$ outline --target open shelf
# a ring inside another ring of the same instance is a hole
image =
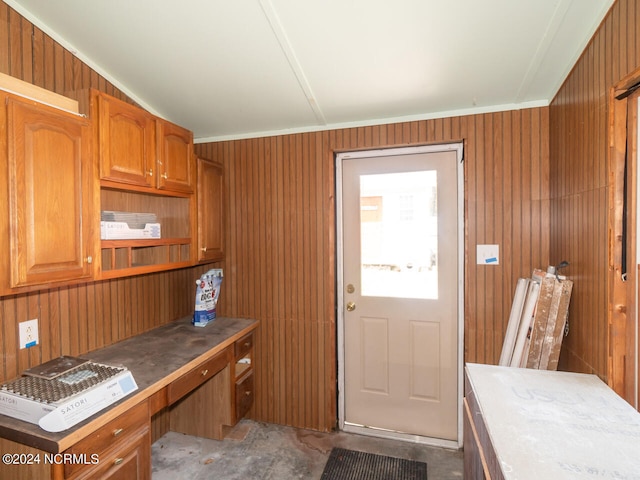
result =
[[[108,278],[178,268],[190,265],[191,261],[191,238],[170,238],[166,239],[118,240],[101,240],[102,262],[102,278]]]
[[[194,255],[191,219],[192,197],[183,196],[159,195],[152,193],[109,188],[101,188],[101,210],[110,210],[128,212],[154,213],[161,228],[162,239],[137,239],[101,240],[101,278],[105,279],[167,270],[191,266],[194,261]]]

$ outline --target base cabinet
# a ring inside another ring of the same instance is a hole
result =
[[[592,478],[623,479],[639,478],[640,460],[638,456],[640,432],[640,413],[595,375],[576,373],[467,363],[465,367],[465,387],[464,478],[471,480],[538,480],[542,479],[567,480]]]
[[[235,402],[236,412],[236,422],[245,417],[253,405],[254,399],[254,375],[252,371],[236,382],[236,398]]]
[[[99,478],[118,478],[145,479],[150,478],[147,473],[150,456],[150,425],[148,404],[145,400],[102,427],[64,452],[72,458],[84,459],[81,463],[71,462],[65,463],[65,478],[72,479]],[[133,465],[138,465],[137,472],[135,476],[112,476],[119,472],[130,472]],[[146,463],[147,467],[143,468]]]
[[[475,422],[482,421],[474,418],[473,419],[467,399],[464,399],[464,478],[476,480],[489,480],[491,477],[486,464],[485,453],[479,438]]]
[[[67,477],[71,480],[151,480],[151,452],[150,431],[148,426],[135,432],[123,446],[107,451],[97,464],[91,468],[86,468],[78,472],[75,476]]]
[[[180,320],[94,352],[91,356],[98,362],[128,364],[127,358],[143,358],[141,365],[131,365],[130,370],[138,380],[139,392],[113,409],[74,430],[65,433],[63,438],[39,430],[37,426],[15,425],[14,421],[0,421],[0,429],[11,432],[13,440],[0,436],[0,452],[11,457],[0,463],[0,479],[77,480],[99,479],[138,480],[151,480],[151,444],[166,432],[173,431],[206,438],[222,439],[253,404],[253,332],[257,325],[253,320],[219,317],[214,324],[203,329],[191,326],[189,317]],[[181,350],[190,343],[196,356],[187,361]],[[163,342],[170,335],[172,342]],[[206,345],[197,348],[198,342]],[[160,343],[166,348],[157,348]]]
[[[235,356],[235,374],[234,378],[235,386],[235,398],[234,405],[235,409],[234,420],[235,424],[246,415],[253,405],[254,399],[254,367],[253,363],[254,333],[252,332],[235,342],[234,348]]]

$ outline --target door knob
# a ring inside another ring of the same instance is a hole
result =
[[[346,306],[347,311],[349,311],[350,312],[355,310],[356,306],[357,305],[353,302],[348,302]]]

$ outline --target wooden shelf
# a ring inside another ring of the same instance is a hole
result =
[[[137,274],[148,273],[190,266],[192,264],[191,257],[191,238],[164,238],[160,239],[141,239],[105,240],[101,241],[102,278],[106,279]]]

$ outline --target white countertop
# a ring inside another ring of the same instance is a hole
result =
[[[640,414],[595,375],[472,364],[466,364],[467,374],[474,391],[492,443],[506,480],[571,479],[626,480],[640,480]]]

